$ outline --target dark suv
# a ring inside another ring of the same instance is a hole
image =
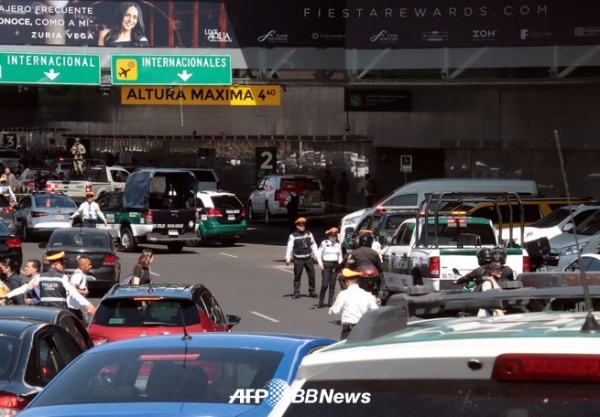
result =
[[[225,315],[212,293],[203,284],[150,284],[138,286],[115,285],[106,293],[100,302],[88,330],[96,345],[124,339],[165,334],[184,334],[184,324],[188,332],[227,332],[242,319],[233,315]]]

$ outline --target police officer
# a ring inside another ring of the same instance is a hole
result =
[[[284,204],[287,210],[288,223],[292,232],[294,231],[295,227],[295,220],[297,217],[300,204],[300,197],[295,190],[294,185],[291,184],[287,187],[289,192]]]
[[[341,314],[342,331],[340,340],[345,340],[363,315],[368,311],[379,307],[374,296],[360,287],[358,281],[361,275],[360,272],[351,271],[346,269],[344,271],[347,289],[339,293],[333,305],[329,310],[329,315],[337,314]]]
[[[363,267],[374,266],[378,271],[380,276],[374,284],[378,289],[383,273],[383,267],[380,255],[372,248],[374,239],[371,233],[364,233],[360,235],[358,242],[359,246],[350,253],[338,268],[340,271],[344,266],[356,271]],[[343,278],[339,277],[340,284],[344,290],[345,288],[345,283],[342,283]]]
[[[85,297],[78,293],[77,289],[70,284],[68,279],[64,272],[64,263],[65,251],[48,254],[45,259],[50,263],[50,269],[20,287],[13,290],[6,294],[0,296],[2,299],[24,294],[38,286],[40,298],[40,305],[46,307],[53,307],[67,310],[67,296],[72,297],[85,307],[88,314],[93,315],[96,309]]]
[[[80,143],[80,139],[75,137],[75,141],[70,151],[73,156],[74,160],[73,162],[74,170],[76,174],[83,174],[83,161],[85,157],[86,153],[86,149],[84,145]]]
[[[107,221],[98,204],[93,200],[95,194],[90,191],[85,193],[87,201],[82,203],[78,209],[71,215],[70,219],[74,219],[76,217],[81,213],[83,218],[83,226],[95,228],[96,226],[97,218],[99,217],[103,220],[105,225],[107,225]]]
[[[306,225],[307,221],[304,217],[300,217],[295,221],[296,231],[291,234],[288,239],[285,259],[286,265],[290,265],[293,259],[294,265],[293,299],[299,298],[300,286],[302,272],[305,268],[308,276],[309,296],[313,298],[317,297],[315,290],[315,271],[313,261],[316,257],[316,254],[318,249],[312,233],[306,230]]]
[[[478,250],[476,255],[478,260],[479,267],[473,270],[467,274],[454,281],[454,285],[466,285],[466,287],[470,289],[481,284],[484,276],[488,276],[488,266],[492,260],[491,256],[492,250],[488,247],[483,247]]]
[[[331,307],[334,301],[336,269],[338,264],[343,260],[342,249],[341,244],[337,241],[338,229],[334,227],[326,231],[328,238],[322,241],[317,252],[317,261],[322,272],[322,279],[319,297],[319,308],[325,307],[324,298],[328,288],[329,288],[329,300],[328,307]]]
[[[6,177],[2,176],[4,177],[0,177],[0,193],[5,196],[5,197],[9,202],[12,205],[16,205],[17,201],[16,197],[10,186],[8,186]]]

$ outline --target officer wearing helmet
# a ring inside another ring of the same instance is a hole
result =
[[[506,265],[507,255],[505,248],[501,246],[496,246],[491,250],[490,257],[492,262],[498,262],[502,264],[502,269],[500,277],[497,279],[501,282],[506,281],[513,281],[515,278],[512,268]]]
[[[380,276],[376,284],[377,288],[379,288],[379,284],[383,273],[383,265],[379,254],[372,247],[374,240],[372,233],[364,233],[360,235],[358,242],[359,247],[353,250],[342,262],[337,269],[342,271],[342,268],[347,267],[353,270],[357,271],[364,267],[374,266],[378,271]],[[346,285],[340,281],[340,285],[345,289]]]
[[[454,285],[465,285],[469,288],[480,285],[483,281],[483,277],[488,275],[488,267],[492,259],[491,255],[492,249],[488,247],[483,247],[478,250],[476,255],[478,260],[479,267],[473,270],[467,274],[454,281]]]

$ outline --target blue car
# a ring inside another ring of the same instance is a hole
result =
[[[266,416],[288,390],[303,357],[336,341],[332,339],[284,334],[238,333],[194,333],[190,335],[160,336],[132,339],[101,345],[83,354],[55,378],[41,391],[18,417],[45,416],[92,416],[96,417],[120,415],[171,416],[207,416],[211,415],[236,416]]]

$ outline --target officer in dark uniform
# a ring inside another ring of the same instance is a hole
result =
[[[346,267],[358,272],[362,268],[373,266],[378,270],[379,276],[373,284],[378,289],[380,285],[383,274],[383,267],[381,259],[378,253],[372,247],[374,239],[372,233],[362,233],[358,240],[359,247],[353,250],[350,254],[346,256],[344,260],[337,269],[341,270]],[[344,290],[346,287],[346,283],[339,280],[344,278],[338,275],[338,280]],[[362,285],[360,286],[370,292],[373,289],[367,289]]]
[[[16,295],[24,294],[28,291],[32,290],[37,286],[39,290],[40,300],[40,305],[46,307],[53,307],[68,310],[67,301],[67,297],[73,297],[83,306],[85,306],[88,314],[93,315],[96,309],[87,299],[80,294],[73,285],[69,283],[68,279],[64,273],[64,263],[65,251],[47,254],[45,259],[50,263],[50,269],[28,283],[4,295],[0,296],[0,298],[10,298]]]
[[[285,201],[285,206],[287,210],[287,215],[289,227],[292,232],[295,230],[295,221],[298,215],[299,208],[300,204],[300,197],[296,191],[294,185],[290,184],[288,188],[289,193]]]
[[[299,217],[295,222],[297,230],[291,234],[288,239],[285,261],[288,267],[293,259],[294,267],[294,292],[292,298],[297,299],[299,295],[302,271],[306,269],[308,277],[309,287],[309,296],[313,298],[319,297],[315,291],[315,272],[313,260],[316,260],[316,256],[318,248],[312,233],[306,230],[306,224],[307,220],[303,217]]]

